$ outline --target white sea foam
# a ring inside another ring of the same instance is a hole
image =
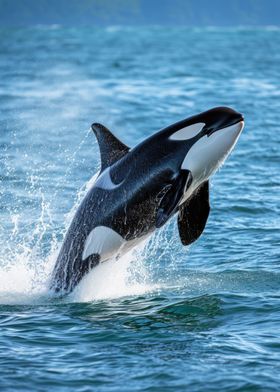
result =
[[[0,253],[0,304],[16,305],[21,304],[43,304],[50,301],[53,297],[48,288],[50,278],[60,246],[55,236],[50,236],[51,243],[49,256],[43,258],[41,249],[44,236],[52,230],[50,205],[46,202],[43,194],[41,194],[41,211],[39,219],[28,234],[21,235],[23,229],[20,215],[11,213],[11,238],[9,243]],[[149,283],[148,271],[144,266],[142,254],[144,251],[145,243],[139,246],[136,251],[130,252],[120,259],[106,262],[96,268],[82,280],[80,284],[65,301],[81,302],[141,294],[154,290],[156,286]],[[65,233],[81,201],[96,180],[98,174],[96,174],[78,191],[74,205],[65,218],[63,233]]]
[[[126,296],[139,295],[156,290],[159,286],[149,281],[149,271],[145,266],[141,255],[143,251],[143,244],[135,250],[125,255],[117,261],[115,260],[108,261],[93,269],[81,282],[71,295],[65,300],[68,302],[84,302],[112,298],[117,298]],[[5,264],[0,267],[0,304],[16,305],[17,304],[42,304],[48,302],[54,298],[48,287],[49,281],[58,252],[57,248],[46,260],[40,259],[34,260],[32,256],[32,250],[26,248],[24,252],[19,252],[15,257],[14,262]]]
[[[116,298],[135,295],[139,295],[156,290],[159,286],[150,282],[149,277],[149,272],[143,262],[142,253],[144,249],[144,245],[139,245],[136,250],[128,253],[118,260],[113,260],[105,262],[92,270],[81,282],[70,296],[73,301],[78,302]]]

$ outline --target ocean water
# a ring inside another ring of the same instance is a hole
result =
[[[260,29],[239,28],[233,29],[144,28],[68,29],[59,26],[33,28],[0,30],[0,342],[0,391],[161,391],[280,391],[280,258],[279,254],[280,230],[280,30],[272,27]],[[72,216],[100,166],[98,146],[90,128],[92,122],[102,122],[128,145],[133,146],[159,129],[186,117],[219,105],[231,106],[244,114],[246,125],[235,150],[211,182],[211,214],[203,236],[187,249],[180,244],[175,218],[141,247],[117,262],[110,262],[93,271],[73,294],[62,299],[53,298],[47,288],[56,255]]]

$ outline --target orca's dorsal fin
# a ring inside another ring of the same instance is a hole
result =
[[[202,233],[205,227],[209,214],[210,210],[209,195],[209,181],[206,181],[200,185],[196,192],[179,207],[178,222],[178,226],[180,238],[183,245],[189,245],[198,239]]]
[[[111,131],[101,124],[97,123],[93,123],[91,127],[97,139],[99,145],[101,158],[101,172],[121,158],[129,152],[129,147],[123,143],[110,132]]]

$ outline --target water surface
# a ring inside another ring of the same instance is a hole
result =
[[[272,28],[256,29],[119,28],[95,29],[70,29],[54,26],[49,28],[15,29],[0,29],[0,324],[0,388],[7,391],[66,391],[74,388],[78,391],[279,391],[280,358],[279,327],[280,322],[279,219],[280,162],[279,158],[280,136],[280,30]],[[91,122],[102,122],[127,144],[133,146],[159,129],[188,116],[218,105],[229,105],[245,115],[246,127],[231,157],[211,182],[211,213],[204,235],[189,248],[183,248],[179,240],[175,218],[136,252],[91,274],[76,292],[62,300],[52,298],[47,289],[47,284],[61,241],[73,214],[86,190],[85,185],[100,168],[98,147],[90,128]]]

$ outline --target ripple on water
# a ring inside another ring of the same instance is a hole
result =
[[[0,55],[1,82],[0,88],[0,321],[1,325],[0,348],[0,388],[4,390],[68,390],[74,388],[79,391],[218,391],[275,391],[279,390],[279,222],[279,92],[279,29],[273,28],[159,28],[141,29],[114,27],[106,29],[68,29],[58,26],[38,28],[1,30]],[[133,146],[158,129],[200,111],[219,105],[228,105],[245,114],[246,127],[232,155],[213,180],[210,193],[212,210],[204,235],[187,250],[180,245],[175,219],[135,253],[96,270],[68,298],[54,298],[48,291],[48,282],[62,238],[81,199],[94,179],[89,180],[99,169],[99,155],[96,141],[89,129],[91,122],[102,122],[127,144]]]

